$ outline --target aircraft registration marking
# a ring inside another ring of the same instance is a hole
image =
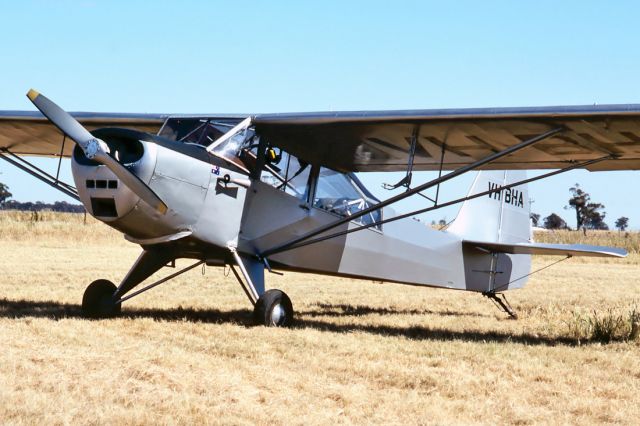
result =
[[[488,194],[489,197],[498,201],[502,201],[502,194],[504,194],[504,202],[517,207],[524,208],[524,202],[523,192],[516,189],[510,188],[503,188],[498,183],[488,182],[488,189],[493,192]]]

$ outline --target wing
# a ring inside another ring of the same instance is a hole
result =
[[[590,170],[640,170],[640,105],[601,105],[592,106],[439,110],[273,114],[257,115],[254,119],[257,132],[268,138],[271,144],[278,146],[312,163],[318,163],[340,171],[401,171],[407,168],[408,154],[414,133],[417,138],[413,170],[438,170],[444,149],[443,169],[453,169],[466,165],[536,136],[555,129],[562,131],[530,147],[484,166],[483,169],[551,169],[562,168],[575,163],[610,156],[615,157],[586,167]]]
[[[63,137],[60,131],[38,112],[24,111],[0,111],[0,151],[7,150],[17,155],[60,156]],[[104,127],[123,127],[135,129],[156,134],[168,116],[157,114],[103,113],[78,112],[71,114],[89,130]],[[62,156],[69,157],[75,144],[68,140]]]

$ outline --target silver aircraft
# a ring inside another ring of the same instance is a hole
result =
[[[277,289],[265,290],[265,270],[298,271],[478,292],[491,298],[512,316],[516,316],[501,292],[524,286],[531,271],[531,255],[626,257],[625,250],[595,246],[543,244],[532,242],[527,183],[578,168],[594,171],[640,169],[640,105],[362,112],[182,116],[142,114],[68,113],[33,89],[26,95],[40,111],[0,111],[0,157],[79,201],[92,216],[123,233],[126,239],[141,246],[142,253],[118,286],[102,278],[88,285],[81,302],[84,315],[96,318],[117,315],[123,302],[198,265],[229,265],[253,306],[256,323],[271,326],[290,326],[294,312],[289,296]],[[380,201],[365,188],[354,172],[406,171],[404,179],[388,188],[404,188],[405,192]],[[468,196],[444,202],[440,201],[440,184],[470,171],[479,171]],[[411,216],[462,202],[458,216],[445,230],[435,230]],[[30,163],[29,156],[70,157],[75,186],[59,180],[60,162],[55,176]],[[174,265],[177,258],[195,259],[192,265],[133,292],[134,288],[163,267]],[[415,194],[425,199],[424,209],[399,215],[388,206]],[[439,177],[418,185],[411,181],[413,171],[439,170]],[[551,169],[540,177],[526,178],[525,169]],[[423,194],[430,187],[435,197]]]

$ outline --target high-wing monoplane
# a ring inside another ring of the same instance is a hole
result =
[[[588,256],[626,256],[622,249],[579,245],[540,244],[532,241],[527,183],[579,168],[594,171],[640,169],[640,105],[442,110],[382,111],[198,116],[141,114],[68,113],[40,93],[30,90],[27,96],[40,111],[0,111],[0,157],[82,203],[92,216],[123,233],[126,239],[141,246],[142,253],[118,286],[102,278],[88,285],[82,300],[82,313],[91,318],[118,315],[124,301],[199,265],[229,265],[254,308],[256,323],[275,326],[291,325],[294,312],[290,298],[278,289],[265,290],[265,270],[298,271],[477,292],[489,297],[515,317],[502,292],[524,286],[531,272],[531,255]],[[391,188],[404,188],[404,192],[381,201],[362,184],[355,172],[402,171],[406,176]],[[49,174],[29,161],[29,156],[70,157],[74,185],[60,181],[59,173]],[[436,230],[410,217],[461,202],[460,213],[446,229]],[[440,184],[472,171],[479,171],[467,197],[441,202]],[[131,291],[157,271],[181,258],[192,258],[196,263],[136,291]],[[422,194],[426,207],[399,215],[389,206],[403,199]],[[413,180],[413,171],[438,171],[438,177],[417,185]],[[526,169],[550,169],[545,174],[527,179]],[[423,194],[432,187],[435,197]]]

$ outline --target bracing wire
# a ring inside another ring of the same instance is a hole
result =
[[[542,271],[566,260],[572,257],[571,255],[566,255],[568,256],[557,261],[551,263],[547,265],[529,273],[515,279],[492,290],[493,294],[494,293],[508,287],[511,284],[515,282],[525,278]]]

